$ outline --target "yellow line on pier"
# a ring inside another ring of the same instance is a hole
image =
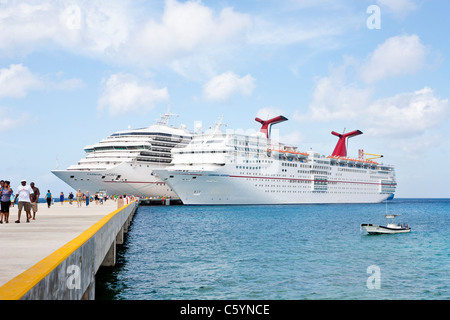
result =
[[[123,207],[112,212],[104,217],[85,231],[75,238],[45,258],[40,261],[30,268],[12,279],[0,287],[0,300],[18,300],[22,297],[32,288],[44,278],[68,257],[79,248],[97,232],[113,217],[122,210],[131,204],[135,205],[133,201]]]

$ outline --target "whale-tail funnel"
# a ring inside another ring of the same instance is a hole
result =
[[[332,154],[332,156],[343,157],[347,157],[346,139],[355,136],[362,134],[363,132],[359,130],[356,130],[351,132],[343,134],[340,134],[334,131],[330,132],[334,135],[339,137],[339,139],[334,150]]]
[[[262,125],[260,132],[264,133],[268,139],[270,136],[271,127],[272,125],[278,123],[289,120],[287,118],[281,115],[280,116],[267,120],[261,120],[261,119],[256,117],[255,119],[256,121],[261,123]]]

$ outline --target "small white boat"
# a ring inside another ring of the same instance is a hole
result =
[[[362,227],[366,230],[368,234],[388,234],[403,233],[407,233],[411,231],[411,227],[410,227],[406,224],[397,224],[395,223],[391,220],[400,215],[389,214],[384,215],[388,221],[387,225],[385,226],[378,225],[374,224],[361,224],[361,228]]]

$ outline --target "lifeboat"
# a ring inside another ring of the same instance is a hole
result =
[[[296,158],[304,158],[308,157],[308,154],[303,152],[292,151],[284,150],[272,149],[271,151],[269,148],[268,152],[272,151],[271,152],[275,155],[274,156],[278,157],[281,155],[285,155],[286,157],[291,159]]]

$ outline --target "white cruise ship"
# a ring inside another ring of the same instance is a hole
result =
[[[171,188],[158,178],[152,171],[157,168],[163,168],[171,164],[171,149],[184,147],[192,140],[192,133],[188,132],[183,124],[178,128],[167,125],[172,114],[167,111],[155,125],[144,128],[116,132],[96,144],[85,147],[86,157],[65,170],[55,170],[51,172],[76,190],[80,189],[84,192],[88,191],[91,195],[97,192],[101,192],[111,195],[121,195],[125,194],[146,197],[160,198],[165,197],[178,198]]]
[[[275,142],[270,137],[270,129],[273,124],[287,120],[284,116],[280,116],[266,121],[254,119],[262,123],[261,131],[253,135],[246,135],[235,133],[221,133],[219,122],[214,133],[195,136],[186,148],[172,150],[173,157],[172,166],[154,172],[178,194],[185,205],[283,204],[330,203],[377,203],[393,197],[396,187],[394,167],[373,161],[376,157],[368,159],[361,149],[359,158],[347,158],[346,142],[349,138],[363,133],[358,130],[345,134],[331,133],[338,136],[339,140],[331,156],[325,156],[313,151],[301,152],[294,147]]]

